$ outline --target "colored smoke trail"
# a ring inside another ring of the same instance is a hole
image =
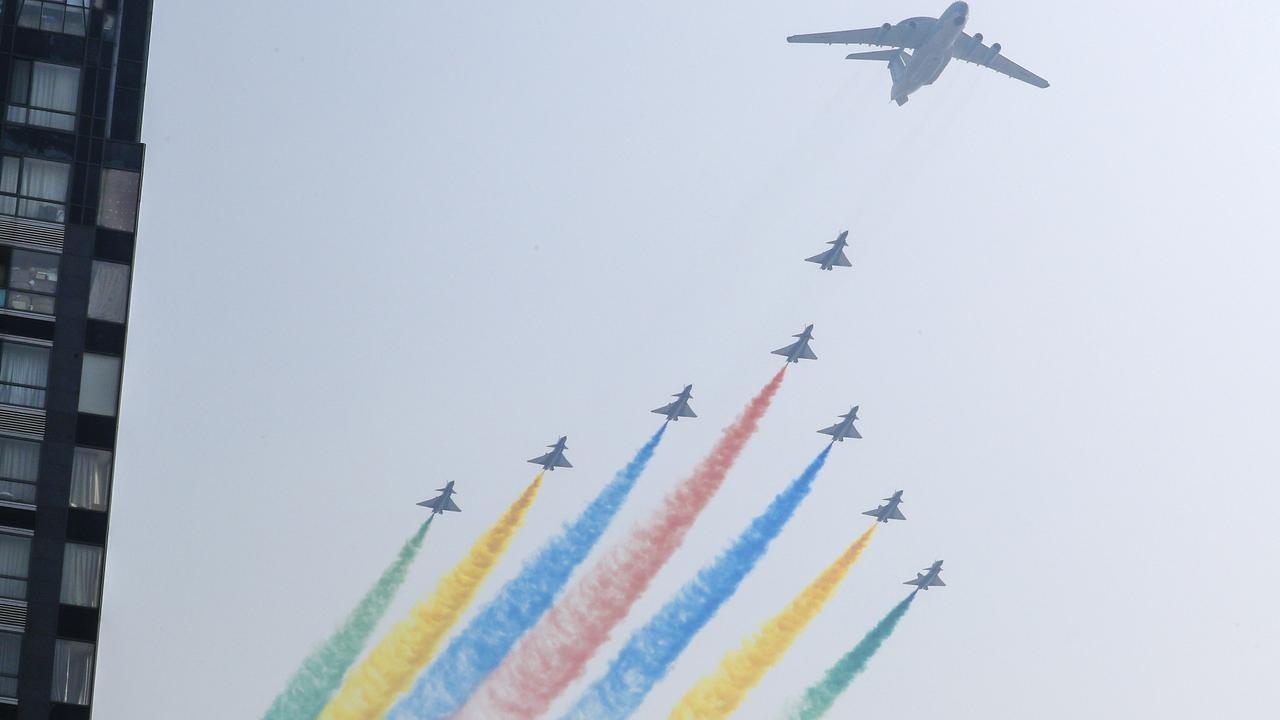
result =
[[[870,660],[893,632],[897,624],[907,612],[917,593],[913,592],[897,605],[850,651],[828,670],[821,681],[808,689],[802,699],[787,711],[786,720],[818,720],[832,707],[836,700],[866,667]]]
[[[805,470],[756,517],[734,543],[709,565],[703,568],[643,627],[635,632],[611,664],[606,675],[592,685],[565,716],[565,720],[597,720],[626,718],[634,713],[654,685],[661,680],[692,639],[734,593],[741,582],[754,567],[809,493],[815,479],[827,460],[832,445],[827,445]]]
[[[469,604],[481,584],[506,549],[541,487],[544,473],[540,472],[532,482],[495,523],[474,543],[469,552],[437,585],[429,598],[418,602],[410,611],[347,677],[338,694],[325,708],[320,717],[324,720],[374,720],[382,717],[398,695],[405,690],[422,666],[429,662],[438,644]]]
[[[310,653],[265,714],[263,720],[311,720],[317,716],[331,695],[339,686],[346,671],[357,659],[407,575],[409,569],[421,548],[434,516],[432,514],[402,546],[394,562],[386,569],[341,625],[325,642]]]
[[[562,534],[546,544],[475,618],[461,634],[450,642],[447,648],[418,680],[411,693],[394,706],[388,718],[431,720],[448,718],[459,709],[475,689],[501,661],[515,643],[547,610],[574,570],[586,557],[607,528],[631,492],[664,435],[665,423],[597,496],[572,524],[566,525]]]
[[[740,648],[727,654],[716,671],[704,678],[687,693],[671,712],[670,718],[685,720],[713,720],[727,717],[739,707],[746,695],[781,658],[808,624],[821,610],[865,549],[875,532],[877,524],[873,524],[782,611],[767,622],[760,631],[744,642]]]
[[[584,666],[681,543],[687,531],[719,487],[760,422],[785,375],[785,366],[750,402],[738,419],[727,428],[710,454],[689,477],[667,495],[661,507],[631,530],[630,535],[594,564],[530,630],[475,693],[455,718],[530,720],[542,714],[559,694],[582,673]]]

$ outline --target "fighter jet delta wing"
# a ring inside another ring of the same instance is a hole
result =
[[[886,504],[880,506],[875,509],[863,512],[864,515],[875,517],[878,522],[886,523],[890,520],[906,520],[905,516],[899,511],[899,505],[903,502],[902,497],[903,491],[897,491],[889,498],[885,498]]]
[[[785,356],[788,363],[797,363],[801,359],[817,360],[817,357],[810,348],[809,344],[812,339],[812,333],[813,325],[809,324],[801,333],[792,337],[798,338],[797,342],[783,348],[773,351],[772,354]]]
[[[455,483],[450,480],[445,487],[436,490],[442,494],[435,498],[417,503],[417,505],[428,508],[432,510],[432,515],[442,514],[445,512],[461,512],[460,508],[453,502],[452,497],[456,492],[453,488]]]
[[[668,421],[677,421],[682,417],[694,418],[698,416],[691,409],[689,405],[691,394],[692,385],[687,385],[681,392],[673,395],[677,400],[660,408],[656,409],[650,412],[666,415]]]
[[[822,270],[832,270],[834,266],[845,267],[851,267],[852,263],[848,259],[844,252],[847,241],[848,231],[842,231],[837,239],[827,244],[835,246],[829,250],[806,259],[806,261],[819,264]]]
[[[567,448],[566,444],[567,440],[567,436],[561,436],[557,442],[546,447],[551,448],[551,452],[529,460],[526,462],[541,465],[544,470],[553,470],[557,468],[571,468],[573,467],[564,456],[564,452]]]
[[[913,585],[918,588],[926,590],[930,587],[936,587],[947,585],[938,577],[943,561],[937,561],[928,568],[926,568],[924,573],[918,573],[914,580],[905,581],[903,584]]]
[[[1018,65],[1000,54],[1001,48],[999,42],[988,47],[982,43],[983,37],[980,33],[972,36],[962,31],[952,47],[952,57],[981,66],[1040,88],[1050,87],[1048,81]]]
[[[847,414],[838,416],[842,418],[841,422],[820,430],[817,432],[832,436],[832,442],[838,441],[843,442],[844,439],[849,438],[861,439],[862,437],[854,425],[854,423],[857,419],[857,413],[860,406],[854,406]]]

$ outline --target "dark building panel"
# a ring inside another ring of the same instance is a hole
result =
[[[108,538],[110,486],[117,426],[119,375],[126,344],[127,299],[135,247],[136,206],[145,150],[139,144],[152,0],[95,0],[88,9],[57,2],[51,20],[20,12],[26,0],[6,0],[0,3],[0,118],[0,232],[0,280],[0,353],[8,364],[26,363],[28,383],[0,387],[0,452],[14,453],[6,465],[30,476],[1,480],[0,529],[14,543],[30,543],[30,562],[25,587],[2,589],[7,603],[26,601],[26,606],[6,605],[9,622],[24,621],[15,698],[0,692],[0,720],[87,720],[90,716],[100,614],[101,570]],[[23,87],[70,77],[79,85],[76,93],[23,94]],[[37,195],[17,188],[40,188]]]

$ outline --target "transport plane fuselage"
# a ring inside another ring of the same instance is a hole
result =
[[[909,95],[924,86],[935,82],[952,59],[952,47],[963,32],[968,19],[968,3],[955,1],[943,14],[934,25],[932,31],[922,45],[912,53],[909,59],[893,78],[890,98],[900,105],[905,103]]]

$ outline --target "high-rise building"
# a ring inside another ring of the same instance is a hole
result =
[[[152,0],[0,0],[0,83],[3,105],[0,127],[0,720],[89,719],[91,710],[120,393],[144,149],[139,140]]]

